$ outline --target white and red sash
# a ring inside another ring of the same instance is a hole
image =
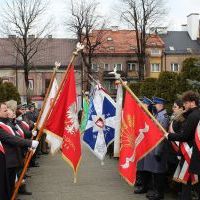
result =
[[[176,142],[172,141],[171,142],[172,146],[175,152],[178,153],[179,151],[179,142],[175,141]],[[171,133],[175,133],[173,129],[173,121],[172,121],[169,127],[169,132]]]
[[[0,122],[0,128],[1,128],[6,132],[12,135],[16,135],[15,134],[11,127],[8,126],[2,122]],[[1,142],[0,143],[0,152],[1,152],[5,154],[5,151]]]
[[[189,146],[186,142],[178,143],[180,142],[172,142],[172,145],[176,152],[178,152],[177,149],[179,150],[179,147],[185,161],[184,162],[182,167],[181,169],[180,162],[179,163],[175,172],[174,175],[173,179],[178,182],[183,182],[181,183],[187,184],[187,183],[191,177],[191,183],[194,184],[198,182],[198,176],[194,174],[189,173],[189,168],[192,152],[193,148]],[[169,132],[174,133],[173,127],[172,126],[172,122],[169,129]]]
[[[23,138],[25,138],[24,132],[20,127],[17,123],[15,127],[17,128],[17,131],[16,131],[18,135],[22,137]]]
[[[197,146],[199,151],[200,151],[200,122],[199,122],[196,129],[195,136],[195,142]]]
[[[184,142],[180,144],[180,149],[182,154],[184,158],[184,162],[182,168],[180,166],[180,161],[177,168],[174,174],[174,178],[173,179],[178,182],[183,182],[181,183],[187,184],[187,183],[191,177],[191,183],[194,184],[198,182],[198,176],[195,174],[189,173],[189,168],[192,152],[193,148],[192,147],[190,148],[188,144]]]
[[[0,141],[0,153],[1,151],[4,155],[5,153],[2,143]]]
[[[25,130],[30,130],[30,128],[29,124],[24,121],[20,121],[22,126]]]

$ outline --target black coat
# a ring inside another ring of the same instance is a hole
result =
[[[0,200],[8,200],[10,199],[9,188],[7,173],[6,164],[5,156],[4,154],[0,152]]]
[[[195,132],[198,124],[200,120],[200,111],[197,107],[187,111],[184,115],[184,116],[186,119],[183,126],[183,131],[179,134],[180,133],[175,134],[173,133],[168,135],[168,139],[171,141],[175,141],[186,142],[191,146],[193,146],[193,151],[189,168],[189,171],[192,173],[200,175],[200,152],[197,147],[195,141]]]
[[[5,152],[6,164],[7,168],[19,167],[21,163],[21,159],[20,161],[21,155],[21,150],[17,147],[21,147],[26,148],[31,147],[32,143],[32,141],[30,140],[23,139],[19,137],[11,135],[12,134],[6,133],[1,127],[0,130],[0,140],[4,148]],[[9,124],[9,121],[6,119],[0,119],[0,121],[6,124]]]
[[[25,140],[26,139],[31,139],[32,135],[32,132],[31,131],[24,128],[22,124],[22,121],[18,120],[15,120],[15,124],[16,124],[21,128],[24,133]]]

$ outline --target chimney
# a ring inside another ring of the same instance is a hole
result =
[[[111,26],[112,31],[118,31],[118,26]]]
[[[48,39],[52,39],[53,38],[52,35],[48,35]]]
[[[16,35],[8,35],[8,38],[16,38]]]
[[[191,14],[187,16],[187,29],[191,39],[193,40],[197,40],[197,39],[199,36],[199,14],[197,13],[191,13]]]
[[[167,34],[167,27],[151,27],[150,30],[150,34]]]
[[[186,31],[187,33],[188,28],[187,24],[182,24],[181,27],[182,27],[182,31]]]
[[[28,38],[32,39],[35,38],[35,35],[28,35]]]

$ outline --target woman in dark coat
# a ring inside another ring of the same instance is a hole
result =
[[[172,108],[173,112],[172,116],[171,117],[171,121],[169,129],[169,132],[180,133],[181,133],[184,121],[185,121],[184,114],[184,110],[183,103],[181,99],[179,99],[175,101]],[[168,175],[173,175],[175,171],[178,164],[178,160],[177,155],[178,157],[180,153],[179,151],[179,147],[173,142],[174,143],[169,142],[168,154]]]

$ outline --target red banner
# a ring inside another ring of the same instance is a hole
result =
[[[122,176],[129,184],[134,185],[136,178],[137,162],[141,159],[160,143],[164,139],[164,134],[157,126],[152,120],[145,112],[131,95],[129,92],[126,92],[122,119],[122,123],[120,141],[120,150],[119,167],[119,171]]]
[[[62,144],[62,153],[63,157],[70,165],[73,168],[75,175],[80,161],[81,155],[80,132],[79,130],[78,115],[76,99],[76,88],[74,72],[74,67],[73,69],[72,65],[69,71],[67,79],[62,89],[49,117],[46,123],[45,129],[49,132],[55,135],[61,139],[62,139],[63,143]]]

